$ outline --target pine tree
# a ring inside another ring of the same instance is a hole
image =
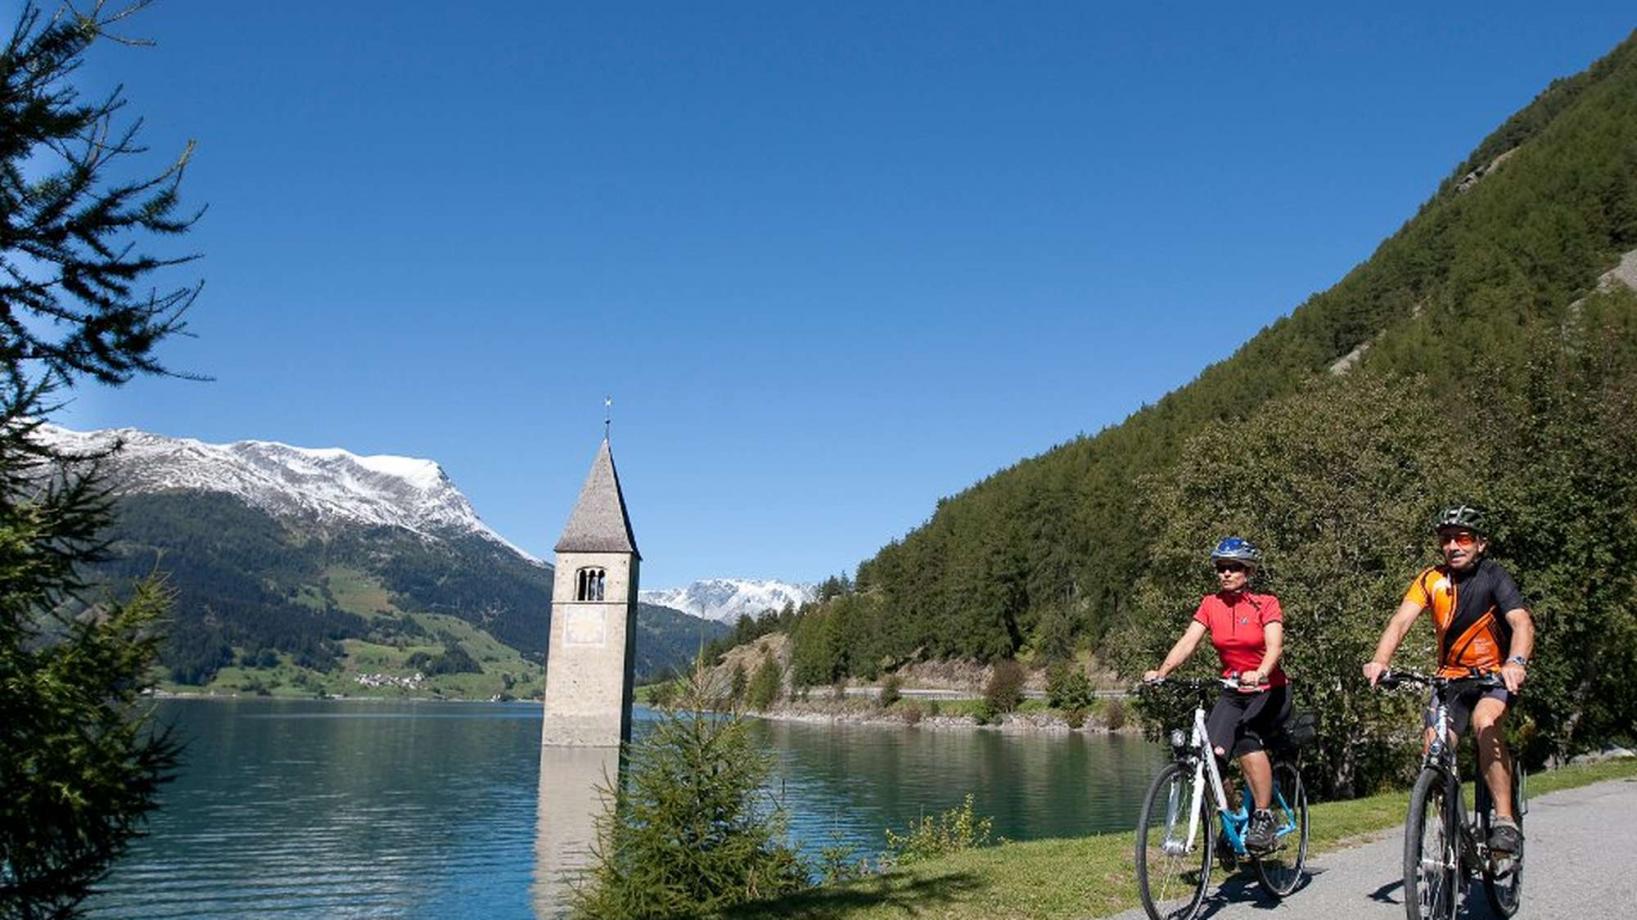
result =
[[[598,818],[598,838],[586,883],[575,893],[575,915],[586,918],[685,918],[714,916],[734,905],[794,892],[808,886],[808,868],[786,840],[784,811],[764,788],[772,767],[772,756],[755,745],[745,720],[726,701],[711,693],[706,670],[700,667],[686,688],[679,707],[661,712],[644,737],[631,745],[624,783],[604,790],[605,812]]]
[[[748,705],[756,711],[765,711],[778,701],[781,693],[783,673],[779,663],[770,655],[764,658],[751,679],[746,692]]]
[[[178,186],[191,149],[152,178],[132,180],[127,159],[140,154],[135,127],[115,123],[124,101],[118,94],[84,102],[70,81],[86,51],[101,41],[128,43],[108,31],[141,6],[110,13],[99,3],[83,14],[67,7],[50,16],[26,4],[0,52],[0,791],[0,917],[72,917],[87,893],[134,837],[176,761],[176,745],[139,704],[158,653],[158,626],[169,604],[166,590],[156,579],[139,583],[120,603],[93,595],[79,573],[106,549],[100,536],[110,521],[110,497],[98,479],[99,457],[63,456],[36,436],[59,396],[85,378],[116,386],[139,374],[165,373],[155,347],[183,329],[183,315],[200,291],[197,285],[157,292],[155,273],[192,259],[159,257],[140,248],[148,236],[185,234],[198,214],[178,216]]]

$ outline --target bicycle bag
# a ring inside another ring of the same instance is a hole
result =
[[[1311,712],[1298,712],[1293,714],[1275,740],[1275,745],[1294,750],[1310,746],[1315,742],[1317,734],[1317,719]]]

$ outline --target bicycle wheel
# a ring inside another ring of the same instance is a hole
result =
[[[1451,783],[1442,771],[1425,768],[1414,786],[1407,815],[1404,849],[1404,899],[1408,920],[1447,920],[1454,917],[1458,901],[1457,886],[1460,880],[1456,833],[1451,824]]]
[[[1273,852],[1253,859],[1253,865],[1261,887],[1277,899],[1291,894],[1302,884],[1309,830],[1308,804],[1299,772],[1293,763],[1279,762],[1274,766],[1273,775],[1275,790],[1273,809],[1278,826],[1278,848]]]
[[[1521,901],[1525,844],[1520,842],[1518,851],[1499,863],[1492,859],[1487,861],[1482,873],[1486,896],[1495,913],[1502,918],[1510,918],[1518,911]],[[1487,788],[1480,780],[1478,784],[1477,808],[1481,823],[1481,831],[1486,841],[1491,829],[1491,812]],[[1514,762],[1512,791],[1514,815],[1521,831],[1523,823],[1524,811],[1521,791],[1523,770]]]
[[[1208,803],[1193,801],[1192,773],[1174,762],[1161,771],[1152,784],[1146,796],[1137,828],[1135,862],[1140,897],[1150,920],[1191,920],[1202,904],[1210,879],[1214,845],[1212,810]],[[1199,824],[1192,842],[1188,838],[1190,816],[1196,808],[1199,812]]]

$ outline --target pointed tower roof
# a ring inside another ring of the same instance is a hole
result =
[[[555,548],[556,552],[628,552],[640,559],[613,460],[609,441],[605,438],[602,442],[576,505]]]

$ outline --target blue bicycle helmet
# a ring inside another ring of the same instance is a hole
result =
[[[1251,542],[1240,537],[1230,535],[1219,542],[1210,557],[1213,564],[1223,561],[1238,562],[1252,568],[1259,566],[1262,558],[1260,550]]]

